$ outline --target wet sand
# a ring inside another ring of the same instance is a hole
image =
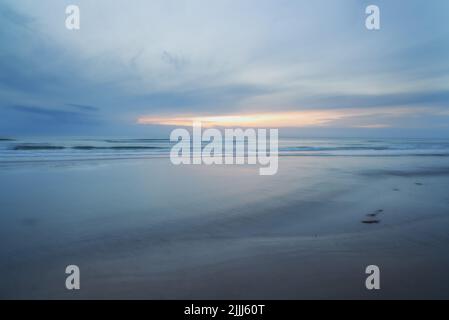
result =
[[[0,170],[2,212],[0,218],[0,271],[3,277],[0,287],[0,298],[63,299],[95,298],[180,299],[310,299],[449,298],[449,233],[449,170],[446,159],[437,157],[281,157],[277,176],[259,177],[257,167],[239,166],[206,167],[202,166],[173,167],[167,159],[159,159],[89,163],[55,166],[51,164]],[[65,290],[65,265],[76,264],[81,268],[81,291]],[[381,291],[368,291],[365,287],[365,267],[372,264],[379,265],[381,272]]]

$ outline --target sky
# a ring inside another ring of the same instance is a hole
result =
[[[288,1],[284,0],[160,0],[94,0],[53,1],[49,0],[2,0],[0,4],[0,136],[76,135],[151,136],[164,137],[174,128],[198,119],[216,126],[280,127],[281,136],[360,136],[449,137],[449,1],[349,0]],[[380,8],[381,30],[368,31],[365,26],[365,8],[372,3]],[[80,6],[81,30],[68,30],[65,26],[65,7],[71,4]]]

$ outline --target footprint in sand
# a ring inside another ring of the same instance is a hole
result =
[[[361,222],[365,224],[375,224],[380,223],[380,219],[376,219],[376,217],[380,214],[384,212],[384,210],[382,209],[378,209],[380,210],[377,210],[372,213],[365,215],[369,218],[361,221]]]
[[[383,213],[384,210],[382,209],[378,209],[380,210],[376,210],[375,212],[365,215],[368,217],[375,217],[380,214]]]
[[[380,223],[380,220],[376,219],[371,219],[367,220],[363,220],[362,223],[367,224],[376,224]]]

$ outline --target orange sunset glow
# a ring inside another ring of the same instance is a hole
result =
[[[148,125],[190,126],[194,122],[201,122],[204,127],[231,127],[235,126],[248,127],[301,127],[324,126],[328,125],[338,120],[349,119],[353,117],[364,117],[384,115],[393,117],[413,113],[416,109],[412,110],[407,108],[400,108],[380,109],[372,108],[370,109],[349,109],[327,110],[315,110],[293,111],[262,113],[256,113],[252,114],[248,113],[239,114],[221,115],[193,116],[189,115],[185,116],[181,115],[169,116],[142,116],[137,119],[137,124]],[[387,127],[387,125],[375,123],[363,127],[374,128],[380,128]],[[361,127],[354,123],[354,127]]]

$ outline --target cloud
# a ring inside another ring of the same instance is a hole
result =
[[[85,105],[69,103],[65,105],[78,109],[82,111],[95,112],[99,111],[99,108],[94,106],[89,105]]]
[[[174,54],[172,54],[166,51],[163,51],[162,56],[162,60],[172,66],[177,70],[181,70],[182,68],[188,64],[188,62],[184,57]]]
[[[357,128],[361,128],[374,129],[378,129],[391,127],[390,125],[384,124],[368,124],[364,125],[355,125],[352,127]]]
[[[150,1],[137,0],[125,6],[121,2],[79,0],[82,17],[82,28],[76,32],[66,30],[62,19],[65,3],[46,0],[21,2],[5,0],[0,5],[0,125],[21,132],[23,119],[34,118],[27,130],[48,125],[48,121],[69,123],[83,132],[90,122],[100,135],[104,127],[122,133],[135,123],[136,118],[146,115],[162,118],[188,114],[193,117],[253,114],[277,114],[281,112],[310,112],[347,113],[344,118],[332,118],[332,124],[350,128],[357,119],[349,110],[360,110],[357,116],[361,122],[364,109],[373,109],[369,119],[363,119],[360,128],[380,124],[393,128],[412,123],[409,113],[386,119],[384,114],[403,107],[419,112],[423,108],[430,108],[425,125],[440,124],[431,112],[435,107],[441,111],[449,109],[449,40],[449,28],[444,17],[449,5],[446,0],[422,5],[419,1],[411,0],[405,6],[389,1],[378,0],[382,13],[382,29],[378,32],[368,32],[364,26],[364,2],[319,0],[312,2],[297,0],[277,2],[272,0],[244,1]],[[382,113],[376,112],[381,108],[387,109]]]
[[[4,23],[8,23],[14,25],[27,28],[27,26],[28,28],[33,21],[34,23],[34,19],[27,15],[18,12],[5,3],[1,3],[0,6],[0,15],[1,19]]]
[[[386,94],[355,94],[328,96],[324,94],[322,95],[302,98],[299,102],[300,104],[309,108],[346,108],[357,107],[361,108],[380,107],[411,106],[440,106],[444,107],[449,106],[449,90],[439,90],[441,91],[417,92],[406,92]]]
[[[14,105],[10,107],[11,110],[33,117],[37,121],[44,119],[44,123],[52,122],[59,124],[84,124],[95,123],[98,121],[89,115],[83,112],[72,111],[55,109],[37,106]]]

